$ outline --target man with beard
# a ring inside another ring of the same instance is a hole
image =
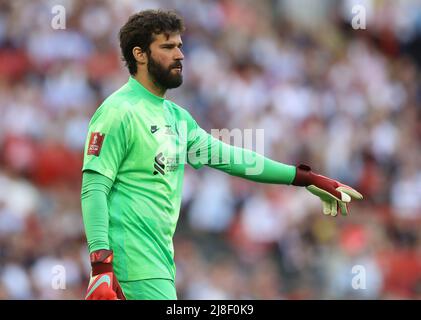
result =
[[[182,82],[182,63],[183,59],[181,34],[184,30],[182,19],[176,13],[157,10],[146,10],[132,15],[120,31],[120,47],[130,74],[128,82],[108,97],[97,110],[91,120],[84,154],[83,177],[81,196],[82,211],[92,268],[86,299],[176,299],[174,254],[172,238],[176,227],[180,208],[184,168],[186,162],[197,169],[205,165],[255,182],[303,186],[322,199],[324,214],[336,216],[339,211],[346,215],[351,198],[362,199],[361,195],[353,189],[336,181],[314,173],[305,165],[293,166],[274,161],[252,151],[226,144],[205,132],[186,110],[165,98],[166,90],[180,86]]]

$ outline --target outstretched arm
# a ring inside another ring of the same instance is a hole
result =
[[[339,182],[321,175],[312,172],[310,167],[305,165],[294,166],[274,161],[250,150],[244,149],[229,145],[213,137],[197,126],[195,132],[194,140],[190,145],[188,154],[189,158],[189,162],[193,167],[198,168],[204,165],[223,171],[231,175],[247,179],[256,182],[282,184],[306,187],[307,190],[321,199],[323,207],[323,214],[336,216],[340,210],[343,215],[348,215],[348,209],[347,204],[353,199],[360,200],[364,197],[358,192],[352,188]]]
[[[216,139],[213,139],[212,143],[210,160],[206,165],[212,168],[222,171],[231,175],[236,176],[259,183],[278,184],[291,184],[296,174],[296,170],[295,166],[290,165],[272,160],[251,150],[241,148],[226,144]]]

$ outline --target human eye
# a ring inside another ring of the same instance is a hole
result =
[[[161,46],[161,48],[168,49],[172,49],[176,46],[173,44],[165,44]]]

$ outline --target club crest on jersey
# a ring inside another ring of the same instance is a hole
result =
[[[87,152],[88,155],[92,155],[99,156],[103,142],[105,136],[106,135],[99,132],[92,132],[90,137],[89,144]]]

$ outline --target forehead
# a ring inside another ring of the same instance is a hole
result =
[[[167,33],[162,33],[160,34],[154,34],[154,39],[153,43],[160,44],[164,43],[169,42],[181,43],[182,42],[180,33],[171,33],[165,34]]]

